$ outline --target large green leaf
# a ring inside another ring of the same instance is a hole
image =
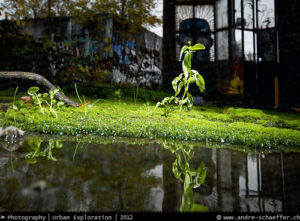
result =
[[[156,106],[155,107],[156,110],[159,106],[162,106],[162,103],[161,102],[157,102]]]
[[[202,185],[205,181],[206,177],[206,168],[204,163],[202,162],[200,166],[197,170],[196,172],[196,176],[194,180],[194,181],[193,185],[194,184],[193,188],[197,188]]]
[[[189,93],[187,93],[187,98],[188,98],[187,102],[188,104],[188,108],[191,108],[193,105],[193,96]]]
[[[181,61],[181,58],[183,54],[188,48],[188,46],[186,45],[182,47],[179,58],[179,61]]]
[[[191,182],[191,178],[189,174],[190,173],[186,173],[185,177],[184,186],[184,191],[186,191],[190,186]]]
[[[39,87],[30,87],[27,92],[28,92],[28,94],[32,96],[39,91]]]
[[[203,93],[205,89],[205,82],[202,76],[195,70],[191,70],[196,80],[196,83],[200,91],[201,92]]]
[[[59,149],[63,147],[63,142],[59,140],[56,140],[56,146],[55,144],[56,148],[60,148]]]
[[[177,159],[176,159],[173,164],[172,167],[172,171],[176,178],[180,180],[181,180],[181,174],[178,169],[178,163]]]
[[[54,89],[53,94],[54,92],[54,95],[58,93],[59,91],[59,89]]]
[[[198,44],[200,43],[193,45],[195,46],[190,47],[190,50],[196,51],[197,50],[204,50],[205,48],[206,47],[202,44]]]
[[[177,96],[180,92],[183,86],[183,82],[181,81],[178,86],[178,88],[177,92],[175,96]]]
[[[196,81],[195,77],[190,77],[189,79],[189,83],[195,83]]]
[[[27,145],[31,151],[32,150],[35,151],[40,148],[41,144],[43,141],[43,139],[39,136],[33,136],[35,137],[30,137],[26,138]]]
[[[202,161],[200,168],[201,179],[200,184],[203,184],[205,180],[206,176],[206,168],[204,163]],[[199,172],[199,167],[198,170]]]
[[[12,106],[13,110],[18,110],[18,107],[17,106],[13,104]]]
[[[182,67],[184,74],[185,79],[187,80],[189,76],[189,72],[185,64],[184,63],[183,61],[182,63]]]
[[[57,104],[58,107],[64,106],[64,103],[61,101],[60,100]]]
[[[165,97],[160,104],[161,105],[156,104],[158,105],[156,106],[165,105],[170,103],[176,98],[173,96],[171,97]]]
[[[36,164],[37,163],[37,159],[33,157],[25,157],[27,163],[30,164]]]
[[[199,72],[195,70],[191,70],[193,78],[194,77],[197,77],[195,76],[199,74]]]
[[[182,105],[186,103],[187,103],[188,99],[188,97],[184,98],[186,99],[180,101],[180,102]]]
[[[186,53],[184,57],[184,64],[189,72],[190,72],[191,68],[191,52],[190,51],[186,52]]]
[[[181,170],[182,169],[183,170],[184,169],[184,165],[181,159],[181,156],[177,153],[176,155],[175,153],[177,160],[178,164]]]
[[[172,85],[175,92],[177,93],[178,89],[177,85],[178,83],[178,81],[180,81],[182,77],[182,75],[181,73],[178,77],[174,78],[173,82],[172,80]]]
[[[175,104],[179,104],[179,100],[178,97],[175,97],[174,102]],[[182,82],[180,82],[179,86],[181,84],[182,86]],[[176,94],[175,96],[177,96]],[[181,89],[181,88],[180,87],[180,89]],[[180,92],[180,91],[179,90],[179,92]]]

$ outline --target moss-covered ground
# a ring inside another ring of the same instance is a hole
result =
[[[166,138],[176,140],[183,140],[216,142],[238,144],[252,147],[269,148],[275,148],[280,146],[289,147],[300,147],[300,113],[289,113],[230,107],[226,106],[222,107],[217,107],[211,104],[206,104],[203,106],[194,106],[191,111],[176,111],[167,117],[162,116],[163,110],[160,108],[155,109],[156,102],[162,99],[166,94],[158,92],[139,89],[137,97],[135,89],[131,92],[121,89],[121,96],[115,96],[115,90],[109,90],[105,99],[101,99],[96,102],[96,97],[89,97],[85,99],[91,104],[76,108],[72,107],[64,107],[57,109],[57,117],[46,114],[42,115],[37,108],[33,108],[33,104],[26,104],[22,110],[13,111],[12,104],[7,102],[13,100],[14,90],[0,92],[0,106],[4,110],[0,110],[0,126],[14,125],[24,130],[31,132],[39,132],[47,134],[69,135],[88,134],[100,136],[110,136],[144,138],[156,139],[159,138]],[[15,100],[20,100],[20,96],[25,95],[19,92]],[[10,107],[7,112],[3,107],[6,105]],[[71,96],[72,99],[78,100],[76,96]]]

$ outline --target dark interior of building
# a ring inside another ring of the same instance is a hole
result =
[[[300,71],[299,57],[300,41],[300,26],[298,21],[300,17],[300,2],[296,0],[281,1],[277,0],[164,0],[163,37],[163,84],[167,88],[174,76],[178,75],[181,67],[178,60],[181,47],[189,41],[193,44],[200,43],[204,44],[206,49],[198,52],[192,57],[194,69],[198,70],[204,77],[206,85],[205,99],[240,100],[247,104],[262,108],[284,108],[299,107],[300,103],[299,95]]]

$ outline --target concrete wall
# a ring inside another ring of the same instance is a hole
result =
[[[117,38],[114,38],[113,43],[113,51],[114,55],[118,61],[118,65],[114,66],[113,71],[112,81],[117,83],[126,81],[127,79],[131,84],[136,84],[138,83],[144,85],[154,84],[157,85],[161,84],[161,56],[162,38],[151,32],[143,32],[136,35],[134,40],[132,40],[125,42],[118,41]]]
[[[156,86],[161,84],[161,54],[162,38],[151,32],[146,31],[133,35],[130,40],[126,40],[114,32],[113,27],[113,18],[108,16],[99,16],[99,22],[95,25],[90,24],[84,25],[76,24],[71,17],[60,17],[41,19],[27,20],[19,28],[19,32],[33,37],[34,41],[45,45],[48,41],[53,50],[47,51],[47,65],[47,74],[54,77],[65,71],[72,72],[70,68],[71,62],[70,58],[77,61],[76,66],[81,65],[81,69],[89,75],[91,75],[92,80],[103,73],[102,80],[111,83],[121,83],[128,82],[134,84],[146,85],[151,87]],[[39,71],[39,68],[33,58],[30,71]],[[71,56],[64,56],[67,54]]]

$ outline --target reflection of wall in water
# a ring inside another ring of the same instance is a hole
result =
[[[24,155],[27,152],[16,152],[11,154],[0,147],[0,210],[45,210],[50,211],[85,210],[83,211],[100,209],[104,210],[124,210],[129,207],[142,211],[147,210],[152,211],[161,207],[163,193],[161,188],[162,178],[161,153],[155,145],[138,146],[121,143],[104,145],[89,143],[80,143],[74,153],[77,143],[73,142],[65,142],[63,148],[59,151],[55,151],[56,162],[50,162],[45,159],[38,158],[38,163],[35,165],[30,165],[25,162]],[[22,151],[25,151],[24,145],[21,147]]]
[[[246,154],[228,150],[217,149],[219,150],[212,150],[211,158],[215,165],[216,169],[211,195],[203,195],[203,204],[208,205],[212,210],[243,211],[286,211],[292,208],[299,208],[300,202],[300,189],[298,184],[300,179],[297,174],[300,167],[300,163],[295,162],[297,157],[288,155],[272,154],[266,155]]]

